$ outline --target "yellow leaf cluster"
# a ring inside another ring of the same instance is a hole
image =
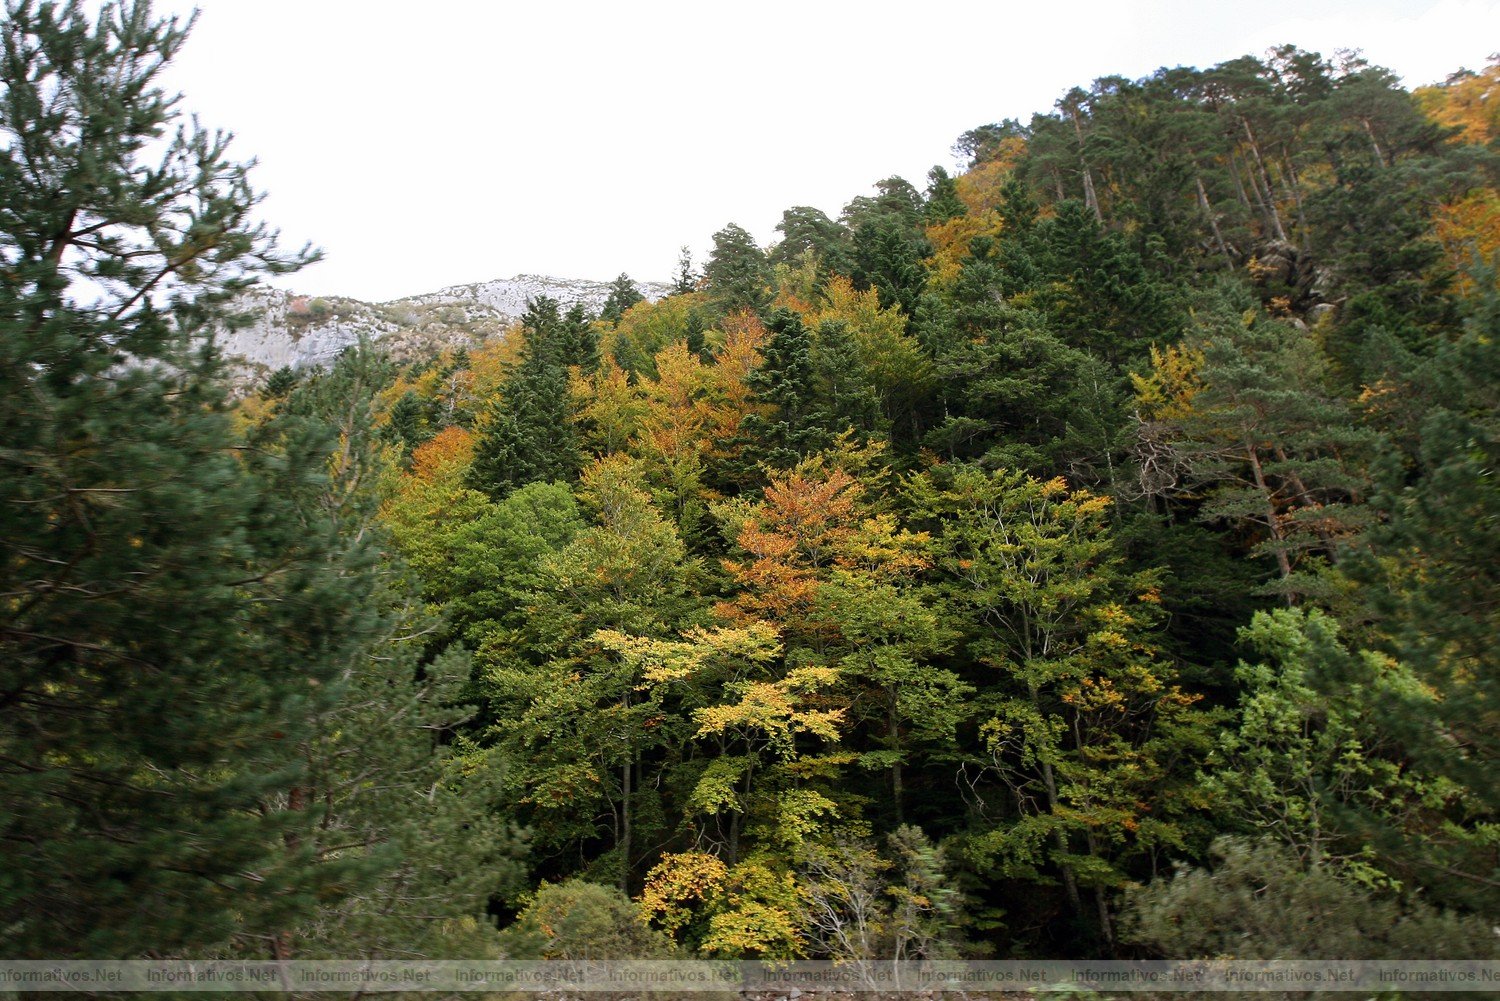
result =
[[[645,919],[654,923],[669,935],[674,935],[692,919],[692,903],[701,904],[720,893],[724,888],[729,872],[728,867],[716,856],[700,852],[666,854],[648,874],[642,891],[637,900],[637,905]]]
[[[1130,376],[1135,389],[1135,399],[1143,417],[1150,420],[1167,421],[1181,420],[1192,414],[1194,397],[1204,388],[1199,373],[1204,362],[1202,351],[1192,348],[1173,345],[1163,349],[1151,347],[1151,371],[1145,376],[1132,372]]]
[[[1492,262],[1500,255],[1500,193],[1492,188],[1486,188],[1438,209],[1434,219],[1435,233],[1444,250],[1446,264],[1456,272],[1458,289],[1466,294],[1473,292],[1473,280],[1468,271],[1476,261]],[[1500,94],[1495,102],[1500,105]]]
[[[1420,88],[1412,95],[1424,112],[1438,123],[1458,130],[1455,141],[1484,148],[1500,137],[1500,58],[1495,58],[1482,72],[1441,85]]]

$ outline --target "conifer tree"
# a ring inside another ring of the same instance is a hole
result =
[[[1330,561],[1339,557],[1339,546],[1369,519],[1360,504],[1368,486],[1364,467],[1357,461],[1377,444],[1373,433],[1355,423],[1351,407],[1327,390],[1327,360],[1309,333],[1252,314],[1247,322],[1226,309],[1205,319],[1211,335],[1189,352],[1197,359],[1173,374],[1171,359],[1185,356],[1157,352],[1153,376],[1137,380],[1138,390],[1155,399],[1145,412],[1166,418],[1158,429],[1170,440],[1169,478],[1177,480],[1165,492],[1207,491],[1199,517],[1253,531],[1255,552],[1273,559],[1279,580],[1271,589],[1289,600],[1318,588],[1302,564],[1309,553]],[[1166,403],[1162,391],[1187,403]]]
[[[1424,402],[1414,455],[1389,454],[1377,467],[1377,494],[1372,505],[1383,516],[1370,533],[1371,551],[1359,555],[1351,569],[1390,637],[1390,648],[1438,698],[1385,699],[1379,707],[1384,722],[1402,736],[1405,751],[1425,769],[1452,779],[1471,798],[1469,816],[1423,838],[1419,847],[1390,838],[1381,846],[1386,853],[1405,857],[1427,883],[1442,885],[1443,897],[1493,912],[1497,903],[1491,863],[1482,846],[1500,808],[1500,782],[1492,765],[1499,754],[1500,661],[1493,641],[1500,624],[1494,597],[1500,590],[1500,489],[1493,474],[1500,456],[1500,297],[1492,270],[1475,274],[1480,289],[1461,332],[1415,373],[1407,392]]]
[[[574,303],[560,319],[557,334],[559,359],[564,366],[578,369],[585,374],[592,374],[597,368],[600,361],[599,343],[588,312],[580,303]]]
[[[824,322],[818,326],[811,353],[819,419],[826,427],[838,430],[851,429],[863,437],[878,433],[885,424],[878,396],[865,369],[865,361],[846,323],[837,319]]]
[[[772,335],[763,348],[764,363],[748,377],[757,402],[775,408],[769,416],[754,413],[747,416],[741,426],[742,433],[758,443],[754,455],[772,467],[789,468],[802,458],[822,449],[830,439],[817,406],[812,336],[799,317],[789,310],[778,310],[767,326]]]
[[[499,500],[515,488],[532,482],[573,479],[581,463],[569,402],[568,365],[597,365],[597,348],[582,312],[576,307],[563,317],[555,300],[543,296],[529,303],[522,323],[525,339],[521,360],[506,379],[500,399],[493,404],[480,436],[469,484]]]
[[[771,263],[777,265],[792,265],[810,251],[816,255],[822,267],[833,273],[848,274],[851,269],[849,253],[850,235],[847,230],[818,209],[805,206],[797,206],[784,211],[776,229],[782,236],[782,240],[773,247],[769,256]]]
[[[146,3],[108,4],[90,21],[81,3],[8,3],[0,45],[0,254],[7,266],[0,288],[0,593],[0,840],[7,860],[0,878],[0,922],[10,955],[60,957],[183,953],[218,946],[236,931],[267,936],[293,924],[367,866],[353,857],[317,866],[309,837],[321,811],[292,808],[287,795],[307,772],[296,752],[316,715],[340,699],[345,655],[365,621],[366,551],[341,539],[330,520],[297,504],[325,476],[334,442],[316,426],[297,429],[274,455],[239,450],[207,331],[228,316],[230,299],[262,276],[294,270],[310,257],[278,251],[273,233],[252,221],[258,198],[224,136],[186,119],[160,87],[160,72],[185,41],[187,25],[153,18]]]
[[[643,301],[643,297],[628,274],[622,272],[611,284],[609,294],[601,311],[600,318],[611,323],[617,323],[626,310],[637,303]]]
[[[332,368],[303,383],[248,440],[256,453],[277,454],[309,433],[340,446],[325,459],[326,475],[284,484],[281,497],[309,535],[330,535],[349,551],[339,567],[348,605],[338,637],[320,637],[322,649],[285,648],[297,660],[327,660],[333,665],[337,698],[305,707],[306,720],[295,719],[295,758],[304,765],[293,781],[263,798],[262,808],[309,814],[317,823],[283,839],[287,855],[306,854],[311,886],[338,885],[302,918],[270,929],[272,957],[397,958],[416,952],[438,955],[482,950],[489,930],[483,914],[491,898],[518,891],[523,844],[496,813],[504,770],[492,757],[435,746],[433,732],[451,732],[473,713],[461,696],[469,676],[469,656],[461,647],[424,644],[437,629],[404,586],[399,564],[387,557],[378,564],[375,543],[386,539],[377,518],[389,478],[370,417],[372,396],[393,375],[390,362],[363,344],[344,352]],[[240,954],[263,955],[265,943],[250,934],[235,945]]]
[[[854,277],[861,288],[878,288],[883,307],[898,306],[908,317],[915,314],[918,301],[926,285],[926,270],[922,261],[931,253],[931,246],[920,231],[906,225],[894,216],[878,216],[858,226],[854,232]]]
[[[680,248],[676,274],[673,285],[673,294],[678,295],[688,294],[697,290],[700,278],[695,271],[690,248],[685,245]]]
[[[958,194],[957,183],[942,166],[935,166],[928,172],[929,185],[923,210],[924,218],[929,224],[938,224],[966,214],[967,209]]]
[[[732,223],[713,235],[714,246],[704,273],[704,280],[716,306],[725,314],[742,309],[759,310],[769,302],[770,266],[765,253],[756,245],[752,236],[740,226]]]

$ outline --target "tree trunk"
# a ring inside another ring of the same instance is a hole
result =
[[[1360,121],[1369,139],[1378,163],[1383,167],[1390,165],[1383,150],[1378,142],[1370,121],[1368,118],[1361,118]]]
[[[902,768],[899,760],[892,764],[891,771],[892,792],[895,810],[896,821],[898,825],[904,824],[904,794]],[[888,693],[888,747],[894,751],[899,750],[900,737],[897,713],[897,693],[892,688]]]
[[[1094,886],[1094,895],[1097,915],[1099,920],[1101,935],[1112,950],[1114,945],[1114,931],[1106,897],[1102,887]],[[1075,752],[1082,757],[1085,751],[1085,744],[1079,720],[1079,716],[1076,712],[1071,715],[1071,730],[1074,740]],[[1090,857],[1099,859],[1102,855],[1098,839],[1092,830],[1085,830],[1085,841]],[[1087,809],[1092,804],[1086,799],[1082,806]]]
[[[1300,181],[1290,155],[1288,151],[1283,147],[1281,160],[1283,169],[1290,182],[1289,186],[1291,191],[1296,209],[1299,234],[1301,248],[1306,252],[1311,252],[1310,237],[1310,228],[1307,221],[1304,205],[1300,189]]]
[[[1306,508],[1313,508],[1322,506],[1312,498],[1306,485],[1299,475],[1289,470],[1285,475],[1300,503]],[[1313,530],[1318,536],[1330,564],[1336,566],[1338,561],[1337,548],[1334,538],[1326,528],[1318,527]],[[1287,455],[1279,445],[1273,448],[1279,462],[1290,465]]]
[[[622,825],[620,843],[622,869],[620,877],[620,890],[628,895],[631,859],[631,761],[628,755],[621,769],[622,797]]]
[[[1200,206],[1209,222],[1216,242],[1229,270],[1233,270],[1234,265],[1218,224],[1218,219],[1210,204],[1200,175],[1195,172],[1195,182]]]
[[[293,932],[289,929],[284,929],[273,934],[271,941],[272,958],[279,962],[291,960],[293,956]],[[289,811],[301,812],[307,808],[307,789],[301,785],[296,785],[289,790],[287,807]],[[302,839],[295,829],[284,836],[284,842],[290,853],[294,854],[301,849]]]
[[[738,861],[739,855],[738,851],[741,828],[744,814],[740,812],[736,812],[731,820],[728,865],[733,866]],[[742,805],[748,805],[752,786],[753,764],[746,769],[742,793]]]
[[[1082,176],[1086,206],[1091,209],[1097,221],[1102,224],[1103,220],[1090,169],[1084,155],[1084,138],[1078,113],[1076,108],[1070,109],[1078,145],[1078,153],[1079,165]]]
[[[1106,896],[1102,887],[1095,887],[1095,899],[1097,912],[1100,923],[1101,932],[1112,953],[1115,943],[1115,938],[1112,920],[1110,913]]]
[[[1244,184],[1240,175],[1239,158],[1231,152],[1228,167],[1228,172],[1235,185],[1239,200],[1247,214],[1254,212],[1254,208],[1249,197],[1246,192]]]
[[[1240,119],[1248,140],[1250,150],[1260,174],[1264,187],[1269,220],[1278,238],[1284,242],[1288,242],[1285,230],[1275,203],[1274,187],[1254,134],[1247,119],[1242,115]]]
[[[1070,868],[1062,864],[1062,874],[1068,900],[1076,915],[1082,917],[1083,907],[1076,879]],[[1050,763],[1043,763],[1044,784],[1047,792],[1049,807],[1054,817],[1060,813],[1060,801],[1057,790],[1054,772]],[[1069,854],[1067,839],[1065,834],[1060,828],[1054,830],[1054,841],[1059,852],[1064,855]]]
[[[1050,815],[1055,817],[1060,814],[1061,806],[1054,771],[1050,762],[1042,761],[1042,771]],[[1074,874],[1066,864],[1060,862],[1065,889],[1070,905],[1077,916],[1082,919],[1083,907],[1077,882]],[[1054,831],[1054,842],[1061,855],[1070,854],[1066,833],[1057,827]],[[1029,687],[1029,702],[1040,713],[1041,707],[1036,686],[1033,682]],[[1027,651],[1037,650],[1028,635],[1024,646]],[[1046,656],[1050,643],[1045,640],[1040,644],[1042,656]]]
[[[1269,193],[1263,191],[1258,180],[1253,166],[1246,165],[1246,178],[1262,223],[1267,231],[1274,232],[1276,228],[1276,224],[1274,220],[1274,211],[1271,205]]]
[[[1275,557],[1283,581],[1289,580],[1292,572],[1290,561],[1284,546],[1285,535],[1280,525],[1274,502],[1274,493],[1268,486],[1258,454],[1258,448],[1252,443],[1246,442],[1247,456],[1257,488],[1260,490],[1265,503],[1267,526],[1273,540],[1276,544]],[[1288,606],[1295,605],[1294,596],[1288,592],[1286,599]]]

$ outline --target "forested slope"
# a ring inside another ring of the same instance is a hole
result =
[[[377,405],[404,468],[385,513],[414,583],[447,624],[431,649],[460,643],[475,655],[469,691],[479,711],[456,739],[506,762],[509,818],[531,832],[532,879],[605,883],[634,898],[678,945],[709,956],[971,951],[1008,955],[1170,948],[1161,911],[1183,907],[1173,863],[1219,866],[1230,881],[1256,856],[1292,883],[1327,876],[1351,893],[1486,912],[1493,907],[1495,542],[1494,165],[1496,66],[1411,95],[1381,68],[1285,48],[1266,56],[1070,90],[1047,115],[972,129],[957,142],[970,163],[955,177],[935,167],[924,190],[892,177],[832,218],[808,206],[787,209],[769,251],[734,224],[719,232],[701,276],[684,265],[675,296],[587,324],[541,301],[506,345],[409,371]],[[852,946],[842,925],[864,897],[879,930]],[[569,907],[568,882],[530,906]]]
[[[87,172],[140,155],[140,139],[81,157],[87,129],[9,148],[4,313],[4,674],[0,676],[0,834],[28,863],[0,878],[0,929],[25,954],[857,957],[1190,955],[1429,957],[1495,955],[1500,515],[1495,65],[1410,94],[1380,68],[1291,49],[1069,91],[1050,112],[965,132],[963,171],[881,181],[838,215],[789,207],[768,250],[729,224],[700,272],[684,258],[673,295],[646,303],[624,275],[599,317],[538,297],[509,335],[400,369],[367,347],[348,350],[327,373],[284,371],[231,407],[214,357],[194,341],[253,278],[297,265],[247,224],[243,171],[216,154],[166,190],[140,170],[99,185]],[[24,81],[48,64],[104,87],[109,46],[155,52],[179,38],[145,22],[103,40],[84,71],[68,70],[67,26],[23,3],[7,51],[7,128],[28,135]],[[107,105],[137,138],[172,116],[128,89]],[[69,296],[70,273],[116,288],[114,305],[82,307]],[[79,203],[59,206],[51,177],[72,177]],[[95,240],[112,225],[135,243]]]

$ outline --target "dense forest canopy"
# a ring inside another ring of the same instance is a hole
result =
[[[78,5],[12,0],[0,50],[0,381],[0,935],[16,956],[1007,957],[1078,956],[1435,957],[1496,955],[1500,601],[1500,194],[1500,61],[1411,93],[1381,67],[1294,49],[1073,88],[1031,121],[978,125],[957,140],[966,168],[880,181],[833,217],[806,205],[786,209],[771,248],[726,224],[701,270],[684,254],[672,296],[646,302],[623,274],[600,315],[539,298],[509,334],[400,368],[364,344],[324,371],[279,371],[248,397],[231,401],[210,331],[236,322],[235,294],[308,261],[256,225],[247,169],[160,93],[157,75],[186,33],[129,3],[90,21]]]

